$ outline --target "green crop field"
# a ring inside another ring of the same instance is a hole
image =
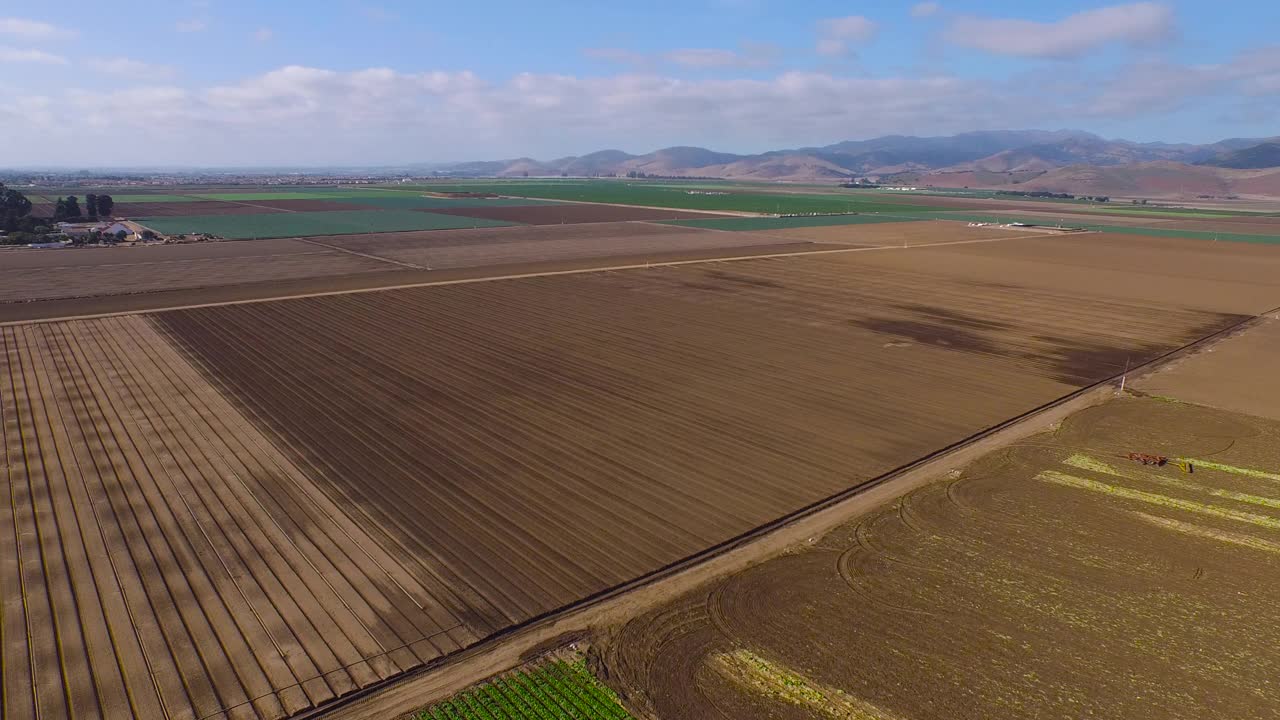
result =
[[[332,192],[318,191],[284,191],[280,192],[245,192],[211,193],[192,195],[186,199],[192,199],[224,201],[284,200],[335,199],[342,197]]]
[[[874,214],[860,214],[856,215],[830,215],[786,217],[735,217],[663,221],[665,224],[732,231],[780,230],[792,228],[899,222],[911,222],[911,218],[900,215]]]
[[[116,202],[194,202],[201,198],[191,195],[160,195],[160,192],[155,195],[118,195],[100,190],[96,195],[110,195],[112,200]]]
[[[640,181],[608,180],[582,181],[506,181],[497,180],[453,183],[416,187],[436,191],[483,191],[511,196],[649,206],[693,210],[714,210],[782,214],[932,210],[936,207],[887,201],[883,197],[828,194],[751,192],[741,187],[726,185],[724,190],[702,189],[684,185],[652,184]]]
[[[421,711],[415,716],[417,720],[559,720],[563,718],[576,718],[580,720],[628,720],[632,717],[619,703],[615,694],[596,680],[582,660],[571,662],[558,660],[545,663],[531,671],[522,671],[488,682]]]
[[[466,207],[528,206],[533,205],[560,204],[554,201],[533,199],[489,198],[443,198],[427,197],[417,194],[384,193],[380,196],[373,194],[356,196],[334,195],[326,198],[336,201],[389,209],[420,209]]]
[[[171,234],[207,233],[231,239],[245,239],[328,235],[506,226],[514,223],[484,219],[402,210],[355,210],[351,211],[272,213],[262,214],[139,218],[138,222],[160,233]]]

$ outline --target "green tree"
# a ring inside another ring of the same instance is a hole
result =
[[[97,214],[101,217],[112,217],[114,202],[110,195],[97,195]]]
[[[91,219],[98,217],[98,196],[95,194],[87,194],[85,198],[85,211]]]
[[[65,201],[65,211],[68,218],[80,218],[82,215],[77,196],[68,196]]]
[[[53,218],[56,221],[64,220],[67,216],[66,200],[60,197],[56,201]]]
[[[123,242],[128,235],[128,231],[121,229],[123,230],[119,230],[114,234],[117,242]]]
[[[20,192],[0,184],[0,227],[6,232],[11,232],[19,229],[19,221],[30,213],[33,204]]]

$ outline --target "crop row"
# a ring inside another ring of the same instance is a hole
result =
[[[488,682],[421,711],[416,717],[420,720],[559,720],[563,718],[575,718],[579,720],[625,720],[632,717],[620,704],[615,694],[596,679],[587,668],[584,660],[571,662],[557,660],[548,662],[528,671],[520,671]]]

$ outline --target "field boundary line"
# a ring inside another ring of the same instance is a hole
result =
[[[623,622],[679,594],[744,569],[802,543],[811,542],[859,514],[868,512],[971,462],[988,453],[1036,433],[1077,412],[1116,396],[1121,378],[1137,379],[1257,324],[1279,311],[1279,307],[1248,317],[1195,340],[1005,420],[855,486],[846,489],[643,576],[503,629],[467,648],[297,715],[293,720],[357,720],[369,717],[398,717],[527,662],[536,653],[578,640],[600,627]]]
[[[1030,236],[1015,236],[906,245],[884,245],[813,250],[803,250],[723,257],[664,261],[523,273],[446,280],[426,281],[364,288],[324,291],[291,295],[170,306],[135,310],[0,322],[0,327],[103,318],[260,303],[309,298],[348,295],[429,287],[494,282],[511,280],[657,268],[712,263],[724,263],[752,260],[877,251],[922,249],[945,246],[997,242],[1034,237],[1056,237],[1060,236],[1035,234]],[[813,244],[797,242],[796,245]],[[304,238],[283,238],[299,240]]]
[[[303,237],[292,238],[292,239],[316,246],[351,255],[379,261],[412,269],[421,270],[430,270],[430,267],[391,259],[375,255],[344,248],[311,238]]]

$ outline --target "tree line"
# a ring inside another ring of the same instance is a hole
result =
[[[110,195],[100,194],[86,194],[83,208],[78,197],[72,196],[57,199],[50,217],[32,215],[33,205],[27,197],[16,189],[7,187],[0,183],[0,230],[4,235],[0,242],[4,244],[25,244],[47,240],[48,236],[57,232],[55,224],[61,221],[87,220],[91,222],[103,218],[110,218],[113,211],[114,202]]]

